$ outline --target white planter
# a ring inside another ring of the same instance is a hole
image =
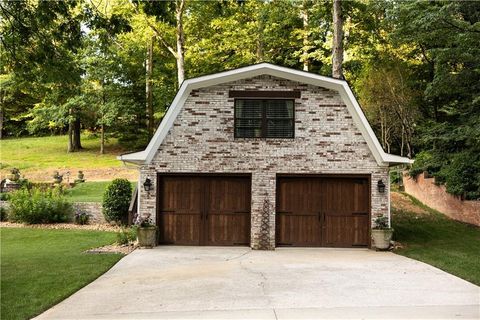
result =
[[[375,248],[381,250],[386,250],[389,248],[393,233],[393,229],[388,229],[382,230],[376,229],[372,229],[372,237],[374,244]]]

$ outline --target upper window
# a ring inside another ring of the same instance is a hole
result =
[[[235,138],[294,138],[294,101],[281,99],[235,99]]]

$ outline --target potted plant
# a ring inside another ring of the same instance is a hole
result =
[[[156,232],[157,228],[151,221],[150,217],[141,217],[139,216],[137,220],[138,229],[137,230],[137,238],[139,246],[145,248],[153,248],[156,244]]]
[[[12,168],[9,175],[7,175],[7,179],[8,179],[13,182],[15,182],[19,180],[20,178],[20,170],[17,168]]]
[[[55,184],[59,184],[62,183],[63,179],[63,175],[60,175],[58,171],[54,171],[53,177],[54,181]]]
[[[374,220],[375,225],[372,231],[372,236],[375,246],[377,250],[386,250],[389,248],[393,233],[393,229],[389,227],[388,217],[381,215]]]
[[[78,175],[76,181],[75,179],[75,183],[81,183],[85,182],[84,174],[83,171],[79,170],[81,171],[78,171]]]

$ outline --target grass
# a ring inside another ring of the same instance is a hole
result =
[[[84,149],[78,152],[72,153],[67,153],[67,147],[68,137],[64,135],[62,136],[34,137],[5,139],[0,140],[1,169],[6,169],[15,167],[21,170],[35,170],[51,168],[61,169],[66,168],[96,168],[117,167],[121,166],[121,162],[116,160],[116,156],[124,151],[118,146],[116,139],[109,139],[106,144],[106,154],[99,154],[100,145],[99,138],[86,135],[82,135],[82,145]]]
[[[475,284],[480,286],[480,256],[479,252],[480,244],[480,228],[475,226],[453,220],[438,212],[426,206],[416,199],[413,198],[413,203],[420,206],[428,211],[428,214],[417,214],[392,208],[392,223],[395,230],[395,240],[400,242],[405,247],[395,251],[396,253],[427,263]]]
[[[70,189],[67,189],[66,193],[66,197],[73,202],[102,202],[104,192],[107,186],[112,181],[99,181],[97,182],[86,182],[78,184],[74,187]],[[131,182],[133,191],[135,187],[135,183]]]
[[[87,254],[82,252],[87,249],[113,243],[116,238],[115,233],[97,231],[40,229],[28,228],[1,228],[1,319],[27,319],[37,315],[64,299],[102,274],[117,262],[123,256],[116,254]]]
[[[73,188],[67,190],[66,193],[67,198],[73,202],[102,202],[103,194],[106,188],[110,181],[103,181],[99,182],[87,182],[78,184]]]

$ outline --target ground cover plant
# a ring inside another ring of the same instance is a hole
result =
[[[417,199],[413,199],[412,203],[425,211],[422,213],[415,213],[409,210],[395,208],[395,203],[392,203],[392,225],[395,231],[395,240],[400,242],[405,247],[394,251],[399,254],[424,262],[469,281],[480,286],[480,257],[479,253],[480,243],[480,228],[475,226],[453,220],[438,212],[421,204]]]
[[[1,228],[1,319],[28,319],[39,314],[50,307],[64,299],[102,274],[117,262],[123,256],[118,254],[85,254],[85,250],[113,243],[116,239],[116,235],[112,232],[23,228]]]

